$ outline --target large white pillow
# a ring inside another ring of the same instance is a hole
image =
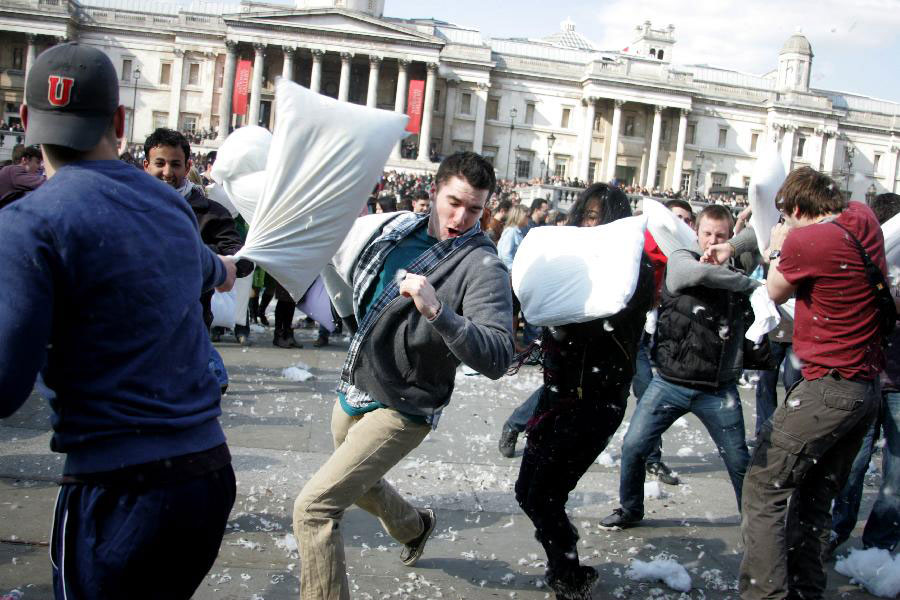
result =
[[[284,79],[276,81],[277,120],[261,182],[262,190],[249,223],[250,227],[245,244],[237,256],[251,260],[264,268],[298,301],[341,244],[378,179],[393,146],[404,134],[407,117],[401,114],[333,100]],[[255,176],[251,172],[240,172],[239,178]],[[232,197],[239,211],[243,212],[237,198]]]
[[[780,214],[775,204],[775,197],[786,177],[783,161],[774,144],[770,143],[764,148],[762,156],[758,158],[752,174],[748,192],[750,205],[752,212],[750,223],[755,232],[760,254],[768,247],[772,227],[780,220]]]
[[[688,249],[699,253],[699,248],[696,233],[670,210],[658,201],[646,197],[642,201],[642,212],[647,218],[647,227],[657,244],[666,256],[679,249]]]
[[[550,326],[584,322],[613,315],[621,311],[632,297],[636,289],[647,221],[645,215],[618,220],[598,227],[563,227],[545,226],[531,229],[519,247],[512,267],[512,286],[521,303],[526,320],[533,325]]]

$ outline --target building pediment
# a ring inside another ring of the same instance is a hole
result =
[[[400,25],[363,14],[336,9],[323,9],[301,10],[290,9],[278,11],[249,12],[224,15],[224,20],[229,27],[237,29],[246,28],[265,28],[292,29],[347,36],[351,36],[387,38],[391,40],[444,45],[439,38]]]

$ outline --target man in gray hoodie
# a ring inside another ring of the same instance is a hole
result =
[[[378,517],[386,531],[403,545],[401,560],[407,567],[416,564],[436,523],[433,510],[413,508],[382,477],[424,440],[452,396],[456,368],[462,363],[495,380],[505,374],[513,355],[512,304],[509,277],[492,244],[479,228],[479,219],[496,182],[492,166],[477,154],[466,151],[447,157],[437,170],[433,208],[429,214],[403,213],[379,225],[349,266],[335,265],[338,272],[350,274],[354,315],[359,323],[343,367],[331,423],[335,452],[304,487],[294,504],[293,525],[303,559],[300,596],[305,600],[350,600],[340,523],[344,511],[353,503]]]

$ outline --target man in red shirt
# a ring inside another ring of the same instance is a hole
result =
[[[870,209],[861,203],[846,201],[832,179],[805,166],[790,173],[776,196],[776,204],[785,216],[785,223],[773,228],[767,286],[771,299],[780,304],[795,295],[794,352],[803,363],[802,378],[764,426],[743,484],[742,529],[745,551],[740,573],[740,590],[743,600],[790,598],[821,599],[827,582],[821,555],[829,537],[831,503],[844,485],[863,438],[877,412],[875,380],[883,365],[876,294],[865,273],[863,258],[853,238],[859,241],[873,262],[886,272],[884,241],[878,221]]]

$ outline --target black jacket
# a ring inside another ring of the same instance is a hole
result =
[[[602,391],[629,385],[634,374],[636,353],[648,310],[652,307],[654,296],[653,267],[645,253],[641,261],[638,282],[634,294],[624,309],[611,317],[575,324],[544,328],[542,340],[545,391],[544,400],[552,401],[556,398],[573,400],[606,401],[609,396]]]
[[[750,306],[746,295],[738,292],[701,286],[686,288],[680,293],[673,293],[664,283],[658,317],[655,342],[652,352],[652,357],[660,375],[665,379],[674,383],[694,388],[713,389],[736,382],[742,372],[729,357],[734,354],[734,344],[742,345],[745,325],[745,316]]]
[[[201,188],[195,186],[188,196],[187,200],[196,216],[202,241],[214,252],[221,255],[235,255],[242,246],[242,242],[234,221],[227,209],[220,204],[206,197]]]

